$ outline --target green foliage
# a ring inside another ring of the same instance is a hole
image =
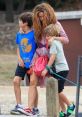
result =
[[[57,10],[63,7],[66,7],[66,5],[69,6],[70,3],[72,5],[72,7],[74,7],[74,5],[73,4],[75,4],[76,3],[76,5],[79,5],[77,4],[77,1],[78,3],[81,3],[81,0],[26,0],[25,6],[24,6],[24,10],[30,10],[30,9],[33,9],[35,5],[37,5],[38,3],[41,3],[41,2],[47,2],[52,5],[51,6]],[[15,11],[17,10],[21,1],[21,0],[13,0],[13,6]],[[5,8],[5,0],[0,0],[0,10],[2,10],[5,11],[6,8]],[[21,4],[22,7],[22,4]],[[22,1],[23,1],[23,0]],[[68,9],[69,9],[69,8]]]
[[[5,7],[4,0],[0,0],[0,10],[5,10]]]

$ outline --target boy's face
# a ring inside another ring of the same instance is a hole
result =
[[[49,36],[48,33],[45,37],[48,43],[48,45],[52,45],[51,44],[54,38],[52,37],[54,36]]]
[[[22,20],[19,20],[19,26],[21,30],[22,28],[23,32],[26,28],[27,26],[27,23],[23,23]]]
[[[45,37],[48,42],[50,40],[52,36],[46,35]]]

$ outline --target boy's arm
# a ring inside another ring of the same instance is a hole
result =
[[[17,53],[19,66],[20,66],[24,67],[24,63],[21,57],[20,56],[19,48],[17,48]]]
[[[55,56],[56,58],[55,54],[51,54],[47,65],[50,67],[51,67],[55,60]]]
[[[50,57],[47,65],[50,67],[51,67],[55,60],[55,56],[56,58],[55,54],[51,54],[51,56]],[[47,73],[48,72],[46,68],[42,71],[42,74],[40,75],[44,77]]]

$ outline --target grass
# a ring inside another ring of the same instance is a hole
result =
[[[4,54],[0,54],[0,85],[12,85],[12,81],[14,76],[15,71],[17,62],[17,56],[13,54],[14,55],[8,54],[9,55]]]

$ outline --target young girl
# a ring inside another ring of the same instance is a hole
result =
[[[65,78],[67,77],[69,70],[69,69],[64,53],[63,49],[63,45],[60,41],[56,40],[56,37],[59,37],[60,29],[60,27],[56,24],[51,24],[47,26],[44,30],[44,34],[46,39],[48,43],[49,49],[49,53],[50,55],[49,60],[47,66],[42,72],[42,75],[43,77],[47,74],[48,70],[47,72],[47,67],[51,67],[51,69],[59,75]],[[55,78],[58,79],[58,89],[59,97],[59,101],[61,108],[60,117],[66,117],[70,115],[71,115],[74,110],[75,106],[72,102],[71,104],[70,102],[67,98],[63,93],[64,85],[65,81],[64,79],[60,79],[58,76],[50,74]],[[67,110],[66,112],[65,103],[67,106]],[[53,41],[50,40],[54,39],[53,40]],[[55,71],[54,69],[55,67]]]

